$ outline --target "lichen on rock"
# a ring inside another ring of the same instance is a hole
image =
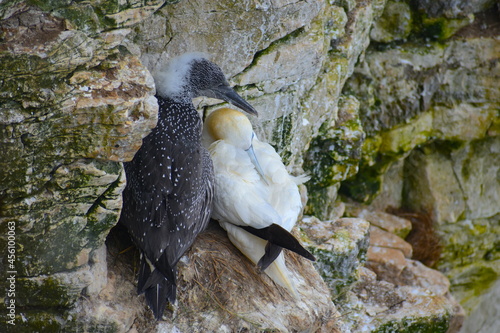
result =
[[[16,7],[7,12],[0,23],[1,34],[0,49],[1,92],[0,97],[2,157],[0,164],[0,218],[2,225],[1,249],[7,249],[7,222],[15,223],[16,243],[16,257],[14,265],[9,271],[16,271],[17,330],[60,330],[67,319],[67,312],[82,296],[82,290],[99,288],[93,279],[105,279],[105,276],[92,276],[97,272],[92,261],[110,229],[117,221],[121,207],[121,192],[126,183],[120,161],[131,159],[147,132],[155,125],[157,106],[153,98],[154,88],[152,79],[139,60],[119,46],[129,31],[125,29],[109,30],[98,35],[103,27],[83,28],[59,9],[68,5],[67,1],[44,3],[35,2],[28,4],[19,2]],[[88,4],[72,4],[74,9],[95,8]],[[86,20],[83,9],[79,18]]]

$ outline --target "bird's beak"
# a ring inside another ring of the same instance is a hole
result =
[[[250,114],[258,116],[258,112],[244,99],[235,92],[230,86],[221,85],[220,86],[210,89],[214,96],[208,96],[210,97],[214,97],[225,101],[234,105]]]
[[[263,171],[258,161],[253,148],[253,145],[251,145],[246,151],[248,154],[250,158],[252,163],[255,167],[257,171],[261,176],[266,185],[269,185],[266,179]]]

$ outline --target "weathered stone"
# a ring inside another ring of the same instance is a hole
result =
[[[345,293],[358,278],[358,271],[364,262],[369,240],[369,223],[361,219],[349,218],[342,218],[335,221],[323,222],[314,217],[309,217],[304,219],[299,225],[305,236],[303,240],[315,256],[317,260],[314,265],[328,285],[333,298],[336,298]]]
[[[450,281],[439,271],[429,268],[418,261],[411,260],[407,260],[406,266],[398,277],[392,281],[394,282],[392,283],[420,287],[430,291],[435,295],[444,296],[449,292],[450,286]]]
[[[469,141],[484,138],[487,134],[488,130],[492,125],[496,117],[497,119],[498,110],[483,105],[479,106],[467,103],[463,103],[452,108],[439,106],[433,107],[433,134],[443,140],[458,141]]]
[[[408,205],[416,209],[428,209],[434,221],[439,223],[437,230],[441,235],[443,250],[442,259],[437,266],[445,272],[452,282],[452,291],[468,311],[474,308],[479,300],[475,296],[488,288],[499,275],[497,267],[499,258],[495,249],[499,241],[498,230],[499,197],[498,166],[498,155],[499,137],[493,137],[464,144],[444,155],[434,152],[430,154],[414,152],[409,162],[412,168],[406,172],[411,175],[408,179]],[[456,227],[446,223],[457,223]]]
[[[370,209],[383,212],[392,207],[401,207],[402,205],[403,188],[404,164],[404,160],[400,159],[393,163],[391,165],[383,176],[382,181],[382,185],[379,193],[370,204]]]
[[[356,99],[350,98],[340,98],[339,103],[338,119],[335,125],[329,126],[325,123],[322,133],[311,142],[304,164],[304,168],[312,174],[312,178],[307,184],[309,191],[309,201],[305,211],[309,214],[313,214],[317,215],[323,219],[331,219],[332,207],[335,198],[327,194],[330,187],[337,189],[340,182],[354,175],[357,171],[357,165],[361,152],[361,148],[364,138],[364,133],[361,127],[357,113],[359,104]]]
[[[103,28],[91,4],[81,3],[68,5],[67,1],[40,2],[40,8],[19,6],[0,22],[0,114],[0,140],[2,147],[0,163],[0,231],[7,236],[7,225],[15,225],[15,260],[8,264],[2,260],[2,282],[7,271],[16,271],[16,322],[18,331],[56,331],[61,329],[65,321],[72,322],[66,311],[85,293],[95,296],[106,282],[105,261],[97,255],[103,244],[109,230],[118,220],[121,207],[121,192],[125,184],[125,178],[120,161],[130,160],[144,137],[155,124],[157,108],[152,77],[136,58],[120,46],[130,30],[124,29],[109,30],[99,35],[92,34]],[[0,249],[7,248],[7,237],[0,236]],[[65,16],[81,8],[80,17]]]
[[[346,297],[347,301],[342,303],[340,310],[344,323],[344,331],[361,332],[412,332],[416,331],[443,332],[456,332],[463,322],[464,314],[459,304],[449,295],[437,295],[427,289],[415,286],[397,285],[384,281],[378,280],[376,275],[367,269],[363,269],[361,276],[361,280],[354,288],[352,292],[347,293]]]
[[[322,38],[322,34],[318,34],[316,38],[311,38],[311,35],[302,33],[294,38],[290,36],[282,42],[273,44],[257,57],[254,60],[252,66],[233,79],[236,85],[243,86],[253,84],[258,84],[259,90],[267,94],[272,93],[284,88],[284,84],[288,85],[292,82],[296,82],[311,77],[317,77],[323,65],[325,50],[325,44]],[[297,54],[304,48],[309,50],[306,55],[297,59]]]
[[[340,39],[336,39],[332,41],[335,52],[348,59],[348,77],[352,74],[359,56],[362,55],[368,46],[370,41],[369,35],[373,20],[379,17],[382,13],[386,0],[377,0],[373,1],[357,1],[355,7],[348,11],[348,15],[349,19],[346,26],[347,33]]]
[[[378,227],[372,225],[370,228],[370,246],[375,246],[381,248],[385,248],[394,249],[398,250],[402,252],[405,258],[411,258],[413,250],[410,244],[406,242],[401,238],[396,235],[386,231]]]
[[[478,141],[473,141],[456,150],[452,151],[451,158],[453,165],[453,170],[458,180],[465,199],[466,213],[466,218],[471,219],[486,218],[494,216],[500,212],[500,136]]]
[[[379,211],[371,211],[368,207],[361,205],[353,203],[347,203],[345,215],[364,219],[383,230],[403,238],[407,236],[411,229],[411,222],[406,219],[401,218],[391,214],[386,213]]]
[[[4,210],[1,217],[2,227],[7,226],[6,221],[15,221],[18,232],[16,239],[21,246],[17,249],[16,269],[20,276],[35,276],[63,271],[77,267],[84,264],[89,252],[103,242],[108,230],[116,223],[121,207],[121,192],[125,183],[124,175],[119,165],[115,163],[86,160],[81,160],[56,169],[53,174],[47,180],[43,191],[36,193],[21,202],[3,204]],[[94,202],[89,202],[89,198],[94,198]],[[27,216],[26,211],[30,212]]]
[[[467,312],[471,311],[479,304],[480,300],[477,296],[486,291],[489,287],[493,285],[500,275],[500,251],[498,251],[498,245],[500,242],[500,215],[498,214],[493,217],[488,219],[462,220],[455,223],[440,226],[439,230],[443,237],[443,251],[441,259],[437,267],[446,274],[452,283],[451,289],[454,295],[463,305]]]
[[[434,222],[440,224],[456,222],[465,211],[465,207],[464,194],[460,184],[453,170],[452,161],[444,155],[439,153],[434,150],[428,148],[413,151],[409,158],[405,160],[405,188],[408,188],[404,196],[404,201],[407,207],[415,211],[421,211],[428,212]]]
[[[399,276],[407,264],[403,252],[397,249],[375,246],[371,245],[368,249],[367,256],[367,267],[374,271],[380,278],[386,281],[390,279],[393,276]]]
[[[430,43],[420,47],[410,43],[403,48],[395,48],[380,52],[374,51],[367,52],[363,65],[357,67],[354,75],[347,83],[347,91],[357,91],[356,96],[361,102],[361,117],[363,125],[368,133],[391,128],[398,124],[402,124],[436,104],[443,103],[453,109],[453,104],[485,102],[484,109],[494,109],[499,104],[487,96],[499,95],[499,89],[493,84],[498,76],[498,67],[493,59],[498,59],[499,45],[494,38],[474,38],[466,41],[452,40],[443,45]]]
[[[153,16],[163,17],[158,22],[168,19],[168,31],[154,31],[158,29],[162,29],[162,25],[155,26],[152,32],[145,29],[138,29],[142,32],[136,37],[136,42],[142,45],[141,40],[149,40],[149,33],[164,36],[162,45],[149,44],[147,50],[142,50],[143,54],[141,58],[147,67],[151,70],[164,63],[171,57],[189,51],[207,52],[213,56],[212,60],[221,65],[225,73],[230,77],[240,72],[251,63],[257,51],[265,49],[273,42],[309,24],[318,14],[324,5],[322,1],[300,2],[271,0],[260,3],[249,1],[240,2],[236,7],[232,2],[208,2],[204,1],[190,2],[181,1],[177,4],[164,7]],[[242,31],[253,31],[254,33],[242,33]]]
[[[369,51],[364,62],[356,68],[354,75],[347,81],[344,93],[354,93],[360,102],[360,116],[364,130],[369,136],[363,149],[363,158],[358,174],[342,184],[341,192],[359,201],[370,202],[382,189],[383,175],[394,161],[406,157],[410,150],[435,138],[446,140],[466,140],[471,137],[478,138],[494,132],[497,117],[498,103],[488,96],[500,95],[500,91],[492,84],[499,77],[497,54],[498,43],[492,38],[473,38],[466,41],[451,40],[443,45],[430,43],[417,48],[413,42],[399,48],[391,48],[381,51]],[[482,104],[473,108],[469,105],[478,103]],[[465,48],[465,43],[470,44],[470,48]],[[485,48],[486,52],[481,52],[479,48]],[[467,120],[470,113],[472,121]],[[473,112],[480,108],[478,113]]]
[[[493,287],[483,296],[482,301],[479,305],[465,320],[461,333],[486,333],[493,332],[497,329],[499,324],[498,319],[499,321],[498,313],[500,313],[500,281],[497,281]]]
[[[434,1],[426,0],[419,0],[415,2],[417,3],[419,9],[425,11],[428,15],[432,17],[444,15],[450,17],[464,16],[470,13],[480,12],[485,9],[492,7],[495,1],[491,0],[453,0],[449,1],[443,0]]]
[[[384,332],[388,331],[409,332],[416,330],[428,329],[433,332],[456,332],[463,322],[464,314],[463,310],[449,293],[450,281],[441,273],[425,266],[419,262],[405,258],[411,253],[411,246],[398,237],[371,225],[370,232],[370,246],[367,253],[367,266],[370,270],[365,268],[360,270],[360,280],[338,305],[343,317],[344,331],[369,332]],[[381,318],[380,313],[385,313]]]
[[[386,43],[404,39],[408,37],[411,31],[412,25],[412,13],[409,4],[402,2],[398,2],[388,1],[385,7],[382,15],[375,23],[370,33],[371,40],[378,42]]]
[[[227,237],[225,232],[218,225],[212,224],[209,229],[200,235],[191,249],[181,260],[178,266],[178,302],[164,314],[164,321],[157,322],[153,320],[151,311],[146,307],[143,296],[136,296],[135,285],[134,263],[137,259],[137,254],[134,250],[121,254],[123,244],[120,237],[108,241],[109,256],[113,259],[108,260],[109,273],[108,283],[94,302],[81,301],[73,312],[75,316],[83,316],[86,320],[85,324],[88,329],[98,324],[109,329],[114,328],[120,332],[126,332],[131,329],[140,332],[156,331],[160,332],[225,331],[246,330],[250,332],[259,332],[263,330],[274,330],[282,332],[302,331],[306,330],[318,332],[338,332],[337,321],[338,314],[331,300],[329,291],[311,263],[285,250],[286,263],[298,288],[300,299],[294,299],[287,290],[277,285],[265,274],[257,270],[255,266],[234,247]],[[129,303],[133,306],[123,306]]]
[[[432,114],[428,113],[424,113],[413,119],[411,123],[396,127],[386,132],[381,135],[382,141],[379,150],[380,153],[390,155],[399,155],[412,150],[412,149],[428,140],[432,132]]]

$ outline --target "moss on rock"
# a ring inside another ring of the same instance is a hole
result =
[[[316,258],[314,265],[317,270],[329,287],[333,299],[340,297],[350,289],[353,283],[357,281],[359,277],[359,270],[366,260],[366,254],[369,244],[369,223],[365,220],[353,218],[342,218],[333,222],[328,221],[324,222],[312,217],[307,217],[300,224],[303,235],[302,241],[305,243]]]
[[[304,162],[304,169],[310,173],[312,177],[307,184],[309,196],[309,201],[306,209],[307,213],[318,217],[325,218],[327,211],[324,199],[332,197],[327,195],[328,188],[337,185],[342,181],[349,177],[353,176],[358,170],[358,165],[361,154],[361,149],[365,136],[358,117],[357,112],[359,105],[356,99],[349,97],[343,97],[339,102],[339,121],[335,126],[331,127],[329,122],[324,124],[320,130],[320,135],[312,140]]]
[[[464,307],[467,312],[471,311],[478,305],[478,297],[488,289],[500,276],[500,251],[498,251],[500,242],[500,214],[488,219],[464,220],[458,221],[457,223],[441,226],[439,230],[442,235],[445,235],[443,245],[444,247],[441,259],[437,266],[450,278],[452,292]]]
[[[397,321],[391,321],[382,325],[376,329],[370,332],[375,333],[446,333],[448,329],[449,325],[449,316],[444,316],[442,317],[435,317],[403,318]]]

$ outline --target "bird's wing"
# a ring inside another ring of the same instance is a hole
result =
[[[266,143],[260,141],[254,136],[253,143],[254,149],[260,164],[263,169],[269,184],[269,195],[268,200],[280,216],[282,221],[280,225],[288,231],[292,230],[302,209],[302,203],[300,193],[298,189],[296,177],[291,176],[288,172],[280,157],[276,152],[273,147]]]
[[[198,233],[206,227],[211,213],[211,204],[213,193],[212,165],[207,150],[198,146],[173,145],[171,149],[172,155],[177,157],[172,161],[171,176],[171,187],[165,199],[166,205],[166,210],[156,231],[150,236],[151,240],[160,244],[160,248],[165,250],[165,256],[158,260],[165,260],[171,265],[175,265],[180,258],[192,244]]]
[[[208,184],[213,183],[206,178],[211,178],[211,165],[208,154],[205,149],[163,142],[161,148],[155,148],[158,141],[146,143],[146,140],[159,140],[152,135],[145,138],[145,142],[136,155],[133,161],[125,164],[129,184],[123,194],[124,202],[122,214],[120,220],[128,229],[137,244],[156,267],[163,271],[175,265],[185,251],[189,248],[198,232],[208,224],[210,212],[210,205],[213,190]],[[145,149],[161,149],[160,154],[152,154]],[[165,276],[171,275],[168,271]]]
[[[209,150],[214,164],[215,182],[216,186],[215,190],[217,194],[214,198],[213,217],[220,221],[224,221],[239,225],[250,226],[256,228],[261,228],[266,227],[274,223],[279,225],[281,219],[279,215],[272,206],[266,199],[269,195],[269,191],[265,183],[261,179],[250,159],[245,151],[238,149],[231,145],[227,144],[223,141],[217,141],[211,145]]]
[[[290,176],[279,155],[272,146],[267,143],[261,142],[255,136],[252,142],[256,156],[266,176],[268,182],[278,185],[283,184],[289,181]]]
[[[160,149],[156,144],[156,134],[154,131],[143,140],[143,144],[131,162],[124,163],[124,168],[126,173],[127,185],[123,193],[123,206],[120,218],[120,222],[126,226],[138,246],[143,249],[152,230],[159,227],[167,208],[167,204],[166,199],[172,188],[170,173],[171,162],[166,151],[162,151],[158,155],[155,150]],[[148,255],[150,259],[156,258]]]

